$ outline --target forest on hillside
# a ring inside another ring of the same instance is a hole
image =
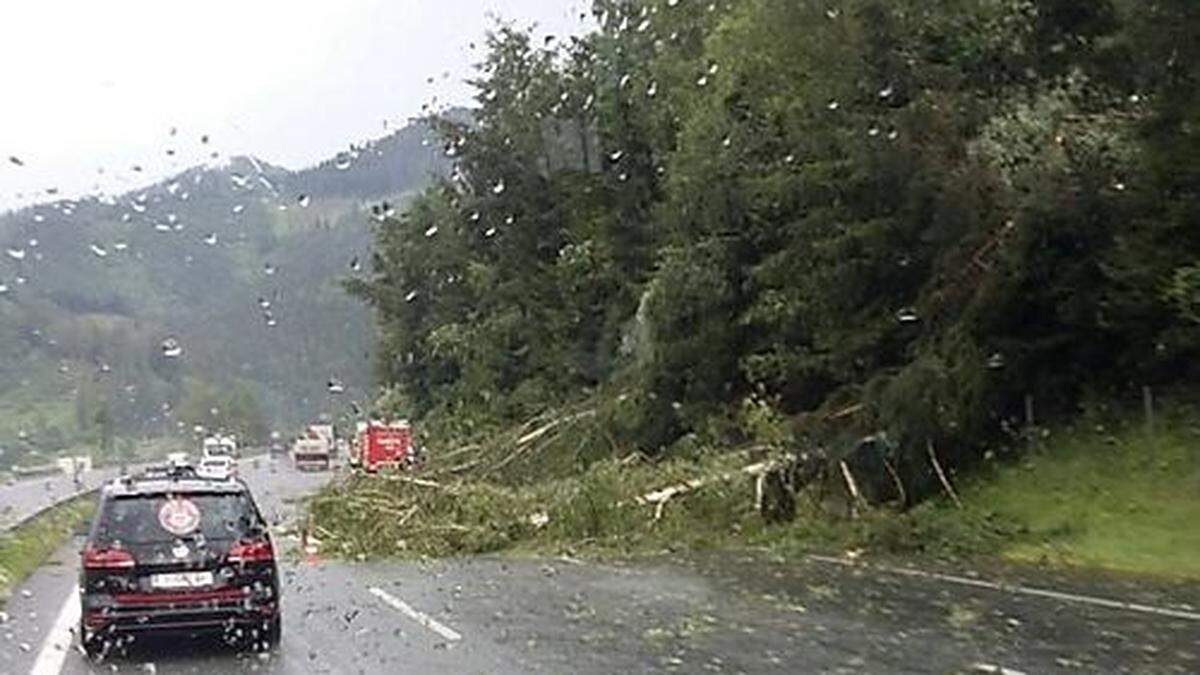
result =
[[[1070,419],[1084,407],[1131,399],[1144,386],[1186,389],[1194,377],[1200,331],[1200,5],[1192,0],[595,0],[596,30],[575,39],[533,39],[531,31],[502,23],[491,35],[474,83],[478,104],[474,121],[432,118],[454,170],[401,214],[376,225],[372,274],[348,285],[375,308],[381,331],[376,373],[387,389],[376,405],[381,411],[414,416],[447,433],[477,434],[582,402],[595,407],[604,440],[576,449],[583,461],[618,449],[660,456],[697,447],[795,443],[798,439],[887,432],[903,455],[935,443],[952,466],[966,466],[1020,427],[1027,395],[1036,395],[1039,418]]]
[[[0,466],[46,458],[57,451],[84,448],[106,455],[131,448],[135,442],[170,437],[186,439],[211,428],[238,432],[247,443],[263,443],[273,429],[284,433],[319,416],[350,415],[356,401],[370,397],[372,334],[369,312],[341,289],[341,280],[359,273],[370,251],[371,202],[399,199],[426,186],[442,164],[426,126],[414,124],[376,141],[355,147],[315,167],[294,172],[251,157],[221,158],[125,194],[53,201],[0,216],[0,404]]]

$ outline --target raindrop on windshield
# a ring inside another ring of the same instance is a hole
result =
[[[26,252],[24,249],[14,248],[9,247],[6,251],[7,255],[11,258],[19,261],[24,260],[26,256]]]
[[[98,257],[103,258],[108,256],[108,251],[100,245],[96,244],[91,244],[90,247],[91,252]]]
[[[339,380],[335,378],[331,378],[326,385],[330,394],[340,394],[345,392],[345,385]]]
[[[424,235],[426,237],[433,237],[438,233],[439,229],[437,225],[434,225],[425,230]]]
[[[335,160],[335,167],[339,170],[348,170],[352,163],[351,157],[346,153],[340,153]]]
[[[308,195],[300,195],[298,199],[298,204],[303,208],[307,208],[310,203],[310,199]]]
[[[13,164],[17,166],[24,166],[24,162],[20,158],[16,156],[9,156],[9,161]]]
[[[919,321],[919,317],[914,309],[906,307],[897,311],[896,318],[900,323],[913,323]]]
[[[1006,364],[1005,358],[1001,352],[994,352],[989,358],[987,362],[988,369],[999,370],[1004,368]]]
[[[218,243],[218,239],[216,233],[211,233],[203,239],[204,243],[209,246],[214,246]]]
[[[506,184],[503,180],[499,180],[492,188],[493,194],[499,195],[505,192],[506,188]]]
[[[177,358],[183,354],[183,349],[177,338],[169,337],[162,342],[161,347],[163,356],[167,358]]]

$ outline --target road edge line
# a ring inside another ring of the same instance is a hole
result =
[[[79,623],[81,609],[78,586],[73,584],[71,590],[43,643],[36,660],[30,671],[30,675],[59,675],[63,669],[67,655],[71,652],[74,639],[72,628]]]
[[[922,570],[856,562],[836,557],[816,555],[808,555],[806,559],[816,562],[854,568],[871,569],[896,575],[931,579],[961,585],[1076,603],[1085,604],[1112,609],[1124,610],[1173,618],[1200,621],[1200,613],[1123,601],[1026,586],[1018,584],[1010,584]]]

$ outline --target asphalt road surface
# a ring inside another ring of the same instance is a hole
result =
[[[79,492],[73,481],[73,477],[62,473],[52,475],[25,479],[9,485],[0,486],[0,532],[6,530],[22,520],[63,498]],[[116,468],[83,472],[81,477],[84,489],[94,489],[119,474]]]
[[[853,565],[817,558],[786,564],[757,555],[719,555],[600,564],[561,559],[476,558],[433,562],[348,563],[290,557],[281,567],[284,578],[284,627],[281,648],[268,654],[241,653],[214,641],[140,640],[126,657],[99,664],[87,663],[72,641],[64,652],[51,631],[66,603],[74,602],[75,543],[23,585],[0,628],[0,672],[312,673],[611,673],[615,672],[814,673],[1200,673],[1200,592],[1195,587],[1136,584],[1110,580],[996,570],[981,577],[1002,576],[1006,583],[997,588],[979,577]],[[297,474],[284,466],[271,474],[264,459],[258,470],[244,470],[268,517],[283,522],[296,515],[291,500],[319,486],[324,474]],[[1107,604],[1113,598],[1137,604],[1133,607]]]

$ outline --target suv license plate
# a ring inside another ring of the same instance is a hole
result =
[[[151,586],[160,589],[198,588],[213,585],[213,572],[207,571],[205,572],[191,572],[156,574],[151,576]]]

